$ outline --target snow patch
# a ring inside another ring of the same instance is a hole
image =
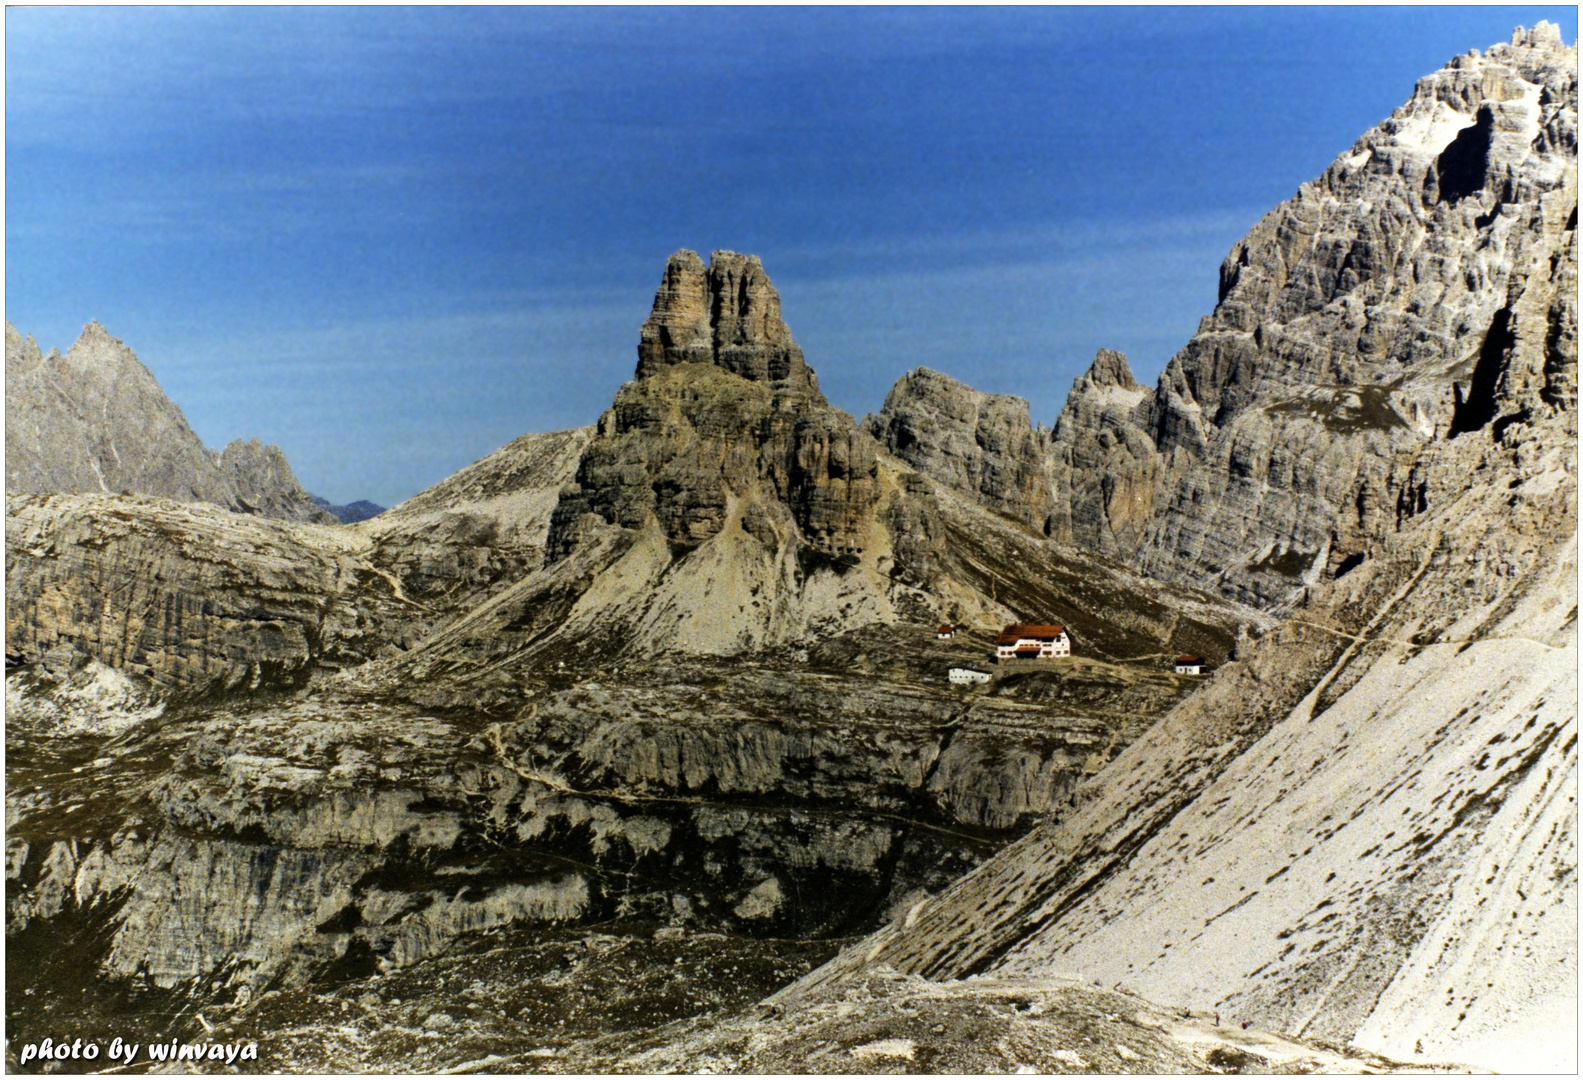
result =
[[[1452,109],[1444,102],[1436,102],[1432,111],[1410,117],[1397,133],[1393,142],[1399,147],[1419,152],[1427,156],[1439,156],[1460,132],[1476,123],[1476,118]]]

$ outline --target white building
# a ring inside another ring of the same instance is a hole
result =
[[[1179,675],[1201,675],[1204,664],[1203,658],[1196,656],[1178,656],[1175,661],[1175,673]]]
[[[954,667],[949,670],[948,678],[951,683],[959,684],[988,683],[992,677],[990,673],[967,667]]]
[[[937,629],[937,638],[941,640],[946,640],[954,638],[955,633],[955,629],[954,625],[948,624],[941,624]]]
[[[1062,624],[1011,624],[1004,628],[997,639],[997,660],[1022,659],[1045,659],[1069,656],[1071,651],[1070,641]]]

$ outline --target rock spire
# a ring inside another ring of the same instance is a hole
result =
[[[757,256],[716,250],[707,268],[697,253],[682,249],[669,258],[652,312],[641,330],[636,378],[648,378],[668,367],[686,363],[710,363],[756,382],[784,383],[817,391],[817,384],[781,315],[779,297]]]
[[[828,405],[780,313],[779,298],[758,257],[717,250],[707,268],[696,253],[684,249],[669,258],[651,315],[641,329],[636,378],[621,388],[579,466],[576,486],[562,493],[547,543],[552,561],[566,555],[600,522],[637,530],[653,519],[672,543],[695,546],[719,534],[741,504],[744,530],[773,549],[805,543],[828,554],[849,554],[863,547],[862,535],[877,495],[877,446],[850,416]]]

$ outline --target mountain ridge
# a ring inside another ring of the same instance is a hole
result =
[[[1460,1060],[1503,1069],[1576,1069],[1576,598],[1577,462],[1575,392],[1576,168],[1576,122],[1576,52],[1544,24],[1421,81],[1411,103],[1340,159],[1326,178],[1346,183],[1378,153],[1387,182],[1407,174],[1431,202],[1431,250],[1457,255],[1469,225],[1499,241],[1503,218],[1526,223],[1527,253],[1509,282],[1492,273],[1421,316],[1474,338],[1471,350],[1431,334],[1412,336],[1421,378],[1411,374],[1377,403],[1393,421],[1360,420],[1286,369],[1250,366],[1242,349],[1264,331],[1238,282],[1256,282],[1275,308],[1346,319],[1346,299],[1312,307],[1311,283],[1302,254],[1290,261],[1268,246],[1298,241],[1270,225],[1300,212],[1303,197],[1272,212],[1227,259],[1220,311],[1162,375],[1157,391],[1114,396],[1128,382],[1114,357],[1101,357],[1061,415],[1105,454],[1156,431],[1157,468],[1183,471],[1178,492],[1197,491],[1212,519],[1222,505],[1182,460],[1214,446],[1208,400],[1235,433],[1241,417],[1302,400],[1272,423],[1332,432],[1342,445],[1377,447],[1337,472],[1353,494],[1373,480],[1395,506],[1352,496],[1359,519],[1325,561],[1311,551],[1294,560],[1303,584],[1277,599],[1286,618],[1278,631],[1239,645],[1236,657],[1075,794],[1075,813],[1043,824],[959,882],[772,999],[790,1014],[885,970],[949,981],[979,976],[1030,984],[1073,969],[1144,995],[1410,1061]],[[1180,494],[1157,500],[1137,563],[1166,572],[1166,537],[1187,535]],[[1297,512],[1324,521],[1334,506],[1321,488]],[[1534,151],[1515,161],[1501,133],[1517,126]],[[1367,342],[1368,319],[1328,324]],[[1498,176],[1504,200],[1492,209],[1477,197]],[[1256,414],[1244,434],[1268,438],[1272,424]],[[1528,102],[1526,127],[1497,105]],[[1334,216],[1356,221],[1358,207],[1339,206]],[[1344,257],[1331,284],[1347,281]]]
[[[1076,382],[1043,446],[1046,496],[1023,497],[1014,512],[1045,523],[1054,537],[1120,559],[1157,578],[1206,586],[1245,603],[1276,611],[1360,556],[1364,545],[1396,527],[1418,501],[1409,469],[1396,467],[1434,440],[1569,410],[1575,385],[1575,291],[1567,246],[1575,234],[1576,78],[1573,52],[1547,23],[1480,54],[1476,49],[1419,81],[1410,101],[1363,135],[1320,176],[1263,217],[1222,263],[1217,306],[1150,389],[1136,384],[1122,356],[1104,349]],[[872,429],[921,470],[948,480],[959,470],[952,453],[898,445],[908,432],[883,410]],[[1497,416],[1497,377],[1524,386]],[[1521,372],[1508,362],[1514,349],[1535,359]]]
[[[218,452],[206,448],[151,373],[130,348],[95,321],[90,321],[67,353],[42,356],[35,340],[6,322],[6,493],[132,492],[219,505],[236,512],[288,520],[328,522],[337,520],[302,489],[279,447],[237,439]]]

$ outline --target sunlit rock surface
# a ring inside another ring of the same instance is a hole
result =
[[[1412,102],[1257,227],[1226,265],[1222,303],[1152,392],[1136,384],[1119,354],[1101,353],[1050,433],[1030,431],[1016,406],[920,373],[866,429],[823,401],[755,258],[674,256],[640,335],[637,375],[596,427],[522,438],[386,515],[349,527],[275,521],[152,496],[7,496],[7,1033],[112,1035],[134,1016],[162,1037],[260,1039],[263,1067],[298,1069],[893,1071],[1345,1071],[1409,1066],[1576,1069],[1576,57],[1544,26],[1424,80]],[[989,685],[952,687],[948,668],[983,663],[1002,623],[1060,620],[1075,643],[1071,661],[998,666]],[[1209,657],[1207,681],[1172,674],[1176,652]],[[1045,471],[1049,514],[1025,483],[1032,461]]]
[[[205,448],[180,411],[129,347],[96,322],[90,322],[68,353],[42,356],[36,342],[6,322],[6,493],[138,493],[177,500],[213,503],[240,512],[282,519],[333,523],[336,519],[319,508],[298,483],[279,447],[237,440],[218,453]]]
[[[1529,178],[1501,190],[1533,196],[1496,209],[1525,218],[1526,280],[1473,290],[1455,285],[1445,307],[1420,314],[1429,324],[1477,304],[1529,331],[1478,349],[1473,380],[1417,441],[1369,456],[1404,494],[1387,515],[1355,530],[1335,575],[1310,576],[1280,630],[1246,646],[1204,686],[1076,793],[1077,812],[1033,831],[937,899],[927,902],[777,999],[789,1005],[880,964],[938,979],[985,973],[1015,980],[1074,970],[1154,999],[1242,1016],[1267,1029],[1357,1045],[1406,1061],[1466,1061],[1497,1069],[1576,1069],[1577,463],[1575,402],[1544,371],[1568,370],[1562,288],[1575,272],[1575,169],[1548,170],[1551,153],[1576,153],[1562,133],[1575,117],[1575,52],[1561,48],[1553,28],[1541,27],[1423,82],[1413,102],[1330,174],[1333,185],[1375,153],[1428,185],[1431,220],[1403,218],[1400,229],[1424,228],[1422,250],[1474,255],[1460,240],[1470,222],[1446,208],[1475,198],[1495,173],[1461,172],[1462,194],[1450,201],[1443,157],[1438,188],[1423,163],[1476,124],[1492,97],[1515,105],[1487,128],[1490,161],[1511,161],[1513,125],[1526,116]],[[1217,409],[1247,416],[1306,377],[1297,351],[1287,367],[1225,366]],[[1401,365],[1405,385],[1430,385],[1452,368],[1462,338],[1454,328],[1377,362]],[[1166,375],[1183,376],[1193,358],[1242,355],[1229,329],[1211,346],[1202,334]],[[1224,493],[1170,511],[1205,530],[1231,499]],[[1251,258],[1251,280],[1291,282],[1275,249]],[[1343,223],[1366,213],[1364,187],[1325,214]],[[1284,285],[1271,302],[1287,313],[1312,310]],[[1263,243],[1263,225],[1240,251]],[[1304,512],[1324,513],[1316,493]]]

